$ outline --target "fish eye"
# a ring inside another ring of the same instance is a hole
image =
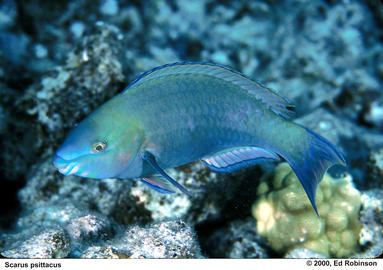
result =
[[[103,152],[106,148],[107,144],[106,146],[106,143],[102,142],[97,142],[92,145],[92,150],[94,153],[98,153]]]

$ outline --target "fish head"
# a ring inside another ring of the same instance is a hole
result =
[[[75,175],[92,178],[108,178],[119,177],[122,171],[128,171],[130,166],[136,168],[135,162],[144,137],[141,131],[134,122],[124,119],[121,122],[121,117],[117,115],[111,115],[107,116],[99,112],[91,114],[70,131],[64,142],[59,148],[55,154],[53,161],[54,166],[64,175]]]

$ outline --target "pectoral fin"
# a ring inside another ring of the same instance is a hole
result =
[[[138,179],[142,182],[158,192],[165,194],[167,194],[174,193],[174,192],[168,185],[167,181],[164,179],[158,176],[152,176],[150,177],[145,177]]]
[[[152,154],[148,151],[143,151],[141,157],[142,155],[142,159],[149,165],[159,174],[164,178],[170,183],[174,186],[176,187],[184,193],[190,196],[192,195],[191,192],[181,185],[176,181],[169,176],[158,164],[153,154]]]

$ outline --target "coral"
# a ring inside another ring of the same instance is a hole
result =
[[[330,257],[345,257],[353,254],[358,249],[358,242],[361,225],[358,216],[361,204],[360,193],[353,187],[350,175],[339,179],[334,179],[326,174],[318,187],[316,201],[320,218],[316,215],[299,181],[286,162],[276,168],[275,172],[265,175],[258,189],[261,198],[253,205],[252,212],[257,221],[257,228],[260,235],[265,237],[274,249],[279,252],[285,252],[301,246]],[[268,186],[267,179],[273,181]]]
[[[285,254],[285,258],[291,258],[295,259],[300,258],[322,258],[322,259],[326,258],[326,256],[320,253],[319,253],[307,248],[298,247],[298,248],[291,250],[287,253]]]

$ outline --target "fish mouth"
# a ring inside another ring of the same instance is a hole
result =
[[[78,171],[79,167],[75,162],[68,160],[64,159],[58,155],[56,153],[53,159],[53,161],[54,166],[58,169],[59,172],[65,175],[70,175],[75,173]]]

